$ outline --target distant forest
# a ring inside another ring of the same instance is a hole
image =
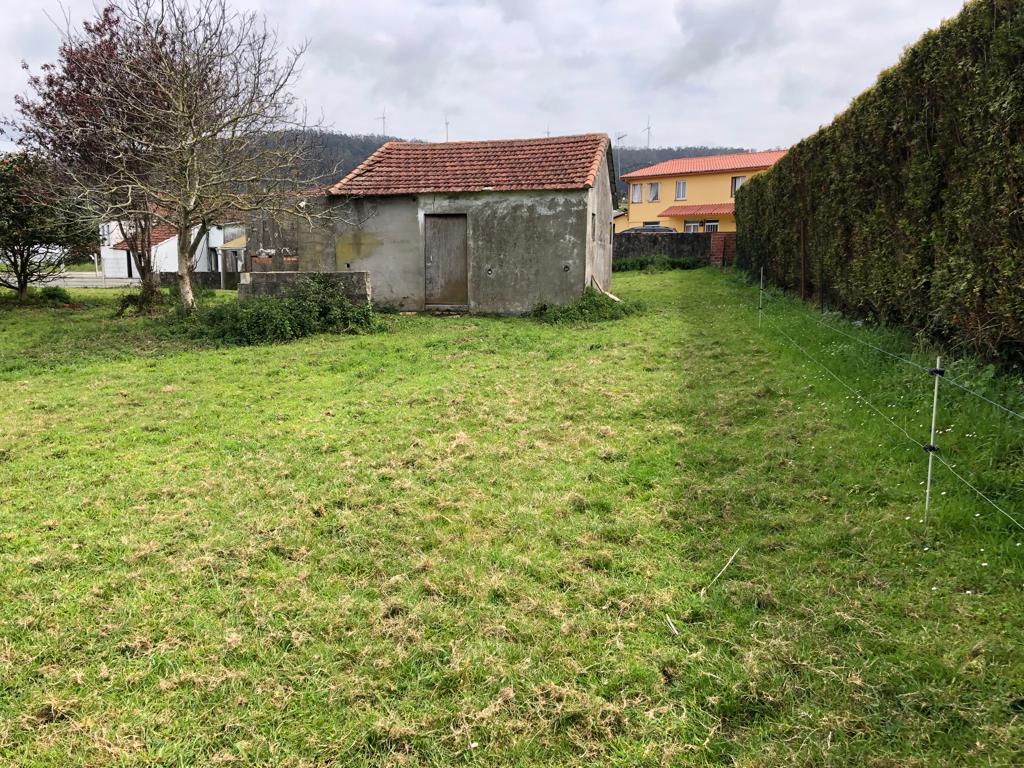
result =
[[[322,177],[325,183],[339,180],[353,170],[364,160],[384,143],[395,138],[376,135],[364,135],[325,133],[320,136],[321,149],[318,166],[310,169],[312,175]],[[693,146],[685,147],[641,148],[625,147],[615,148],[615,161],[623,166],[616,169],[618,175],[675,158],[704,156],[748,151],[742,148],[726,147]],[[618,184],[620,197],[625,196],[626,186],[620,180]]]

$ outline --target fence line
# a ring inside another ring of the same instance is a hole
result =
[[[921,371],[930,373],[931,369],[910,359],[877,346],[841,329],[807,314],[807,319],[820,326],[843,336],[857,343]],[[986,402],[1009,415],[1024,421],[1024,415],[966,386],[947,376],[943,380],[949,384],[977,398]],[[762,287],[759,299],[759,315],[763,313],[763,297],[772,297]]]
[[[927,451],[936,459],[957,479],[1002,515],[1012,522],[1016,527],[1024,531],[1024,525],[965,478],[948,462],[938,453],[934,445],[925,445],[912,436],[909,432],[828,367],[812,355],[791,336],[770,318],[766,316],[762,320],[785,338],[808,359],[827,373],[859,400],[899,431],[903,436],[920,449]],[[920,367],[938,378],[942,376],[937,369],[927,369]]]

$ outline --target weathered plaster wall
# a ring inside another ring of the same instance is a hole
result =
[[[583,190],[563,192],[514,192],[420,196],[419,218],[429,214],[466,214],[468,223],[469,293],[471,311],[515,314],[528,312],[541,303],[563,303],[579,297],[586,282],[587,193]]]
[[[467,215],[469,310],[479,313],[526,313],[542,303],[563,303],[577,299],[593,274],[604,288],[610,284],[611,243],[610,238],[611,208],[610,180],[605,166],[594,190],[447,194],[375,198],[348,203],[338,200],[332,204],[349,207],[344,216],[339,215],[332,229],[302,232],[298,248],[301,271],[366,271],[373,275],[373,302],[405,310],[425,309],[424,217],[431,214],[462,214]],[[595,220],[599,229],[592,238],[591,227]]]
[[[594,185],[588,193],[591,216],[590,225],[590,236],[587,246],[587,274],[586,285],[591,285],[591,278],[604,290],[610,290],[611,284],[614,237],[612,229],[613,223],[614,205],[609,152],[603,160]]]

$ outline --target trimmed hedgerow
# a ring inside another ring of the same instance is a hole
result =
[[[756,274],[763,265],[768,281],[840,310],[884,323],[902,324],[989,357],[1018,361],[1024,358],[1024,4],[1007,0],[975,0],[954,20],[929,33],[831,125],[795,146],[774,169],[751,180],[738,194],[739,264]]]
[[[689,270],[701,268],[708,265],[708,260],[693,256],[679,257],[672,257],[665,255],[659,254],[651,256],[643,256],[619,259],[613,259],[612,266],[613,272],[641,271],[650,272],[659,272],[673,270]]]
[[[198,310],[188,320],[191,334],[195,337],[232,345],[250,345],[280,343],[319,333],[359,333],[372,332],[380,329],[380,322],[370,304],[354,304],[348,300],[340,286],[325,275],[314,274],[300,282],[285,295],[278,297],[257,297],[220,304]]]

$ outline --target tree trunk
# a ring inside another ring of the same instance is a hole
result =
[[[19,281],[18,290],[18,299],[19,303],[26,303],[28,300],[28,291],[29,287],[27,282],[23,282]]]
[[[154,292],[159,291],[160,283],[159,274],[153,270],[141,275],[141,283],[143,291]]]
[[[179,228],[179,233],[177,245],[178,271],[180,298],[182,306],[188,310],[194,309],[196,304],[191,281],[190,270],[191,255],[190,250],[189,234],[190,228]]]

